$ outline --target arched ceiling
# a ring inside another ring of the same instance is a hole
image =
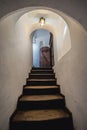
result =
[[[21,10],[18,12],[16,12],[17,14],[17,16],[15,15],[17,19],[15,22],[16,24],[15,29],[19,29],[19,31],[18,31],[16,31],[21,33],[21,31],[22,33],[21,28],[25,27],[27,32],[29,39],[33,31],[37,30],[38,29],[45,29],[49,31],[53,34],[54,38],[53,37],[54,41],[54,44],[57,44],[58,52],[57,56],[57,60],[61,59],[71,48],[71,42],[69,29],[68,22],[66,22],[64,18],[55,11],[57,10],[52,11],[52,9],[48,10],[46,8],[42,9],[40,9],[40,6],[39,8],[35,8],[31,10],[27,10],[26,8],[24,9],[22,9],[26,11],[21,13],[20,12],[23,10]],[[42,16],[45,18],[45,25],[43,26],[40,25],[39,21]],[[22,30],[23,30],[24,33],[24,29],[23,28]],[[69,19],[71,19],[70,17]],[[66,39],[68,40],[65,40]]]
[[[37,0],[39,1],[33,0],[0,0],[0,17],[2,17],[7,14],[13,11],[17,10],[21,8],[35,6],[42,6],[49,7],[60,10],[61,11],[62,11],[67,14],[71,16],[80,22],[85,28],[86,30],[87,28],[87,13],[86,15],[87,11],[87,0],[81,0],[83,1],[77,0]]]
[[[29,22],[27,23],[31,26],[28,27],[32,30],[33,33],[34,30],[44,28],[42,29],[47,29],[51,32],[54,32],[52,28],[54,28],[56,32],[57,31],[62,27],[60,26],[64,26],[62,24],[63,22],[65,27],[66,26],[66,22],[65,21],[61,16],[56,13],[46,9],[42,9],[38,8],[39,9],[35,9],[28,12],[25,8],[25,13],[24,11],[22,15],[22,13],[20,14],[16,23],[17,23],[22,19],[27,19],[25,20]],[[40,25],[39,21],[42,16],[45,18],[45,24],[42,28]]]

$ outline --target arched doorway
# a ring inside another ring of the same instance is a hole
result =
[[[52,67],[54,64],[54,59],[53,44],[53,34],[47,30],[43,29],[38,29],[40,30],[36,30],[31,34],[32,36],[32,40],[33,54],[33,67]]]

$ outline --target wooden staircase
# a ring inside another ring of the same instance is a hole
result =
[[[25,86],[24,86],[22,95],[19,97],[16,110],[12,115],[10,119],[10,130],[35,130],[33,129],[42,130],[73,130],[72,114],[71,113],[66,107],[65,104],[65,98],[60,92],[60,86],[58,85],[56,85],[56,80],[55,75],[52,68],[32,68],[31,73],[30,73]]]

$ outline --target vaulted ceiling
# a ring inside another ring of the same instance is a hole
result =
[[[7,14],[11,12],[25,7],[36,6],[40,6],[49,7],[60,10],[61,11],[69,15],[79,21],[85,28],[86,30],[87,28],[87,0],[36,0],[38,1],[34,0],[0,0],[0,18]]]

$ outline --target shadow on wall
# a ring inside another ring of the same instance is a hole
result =
[[[55,62],[55,70],[56,76],[58,80],[58,83],[61,84],[61,90],[64,95],[65,95],[66,99],[66,104],[71,111],[73,115],[73,118],[75,130],[87,130],[87,114],[86,110],[87,106],[87,93],[86,95],[87,89],[87,54],[87,32],[74,20],[68,18],[67,21],[68,22],[70,26],[69,27],[71,39],[72,45],[71,50],[65,55],[60,59]]]

